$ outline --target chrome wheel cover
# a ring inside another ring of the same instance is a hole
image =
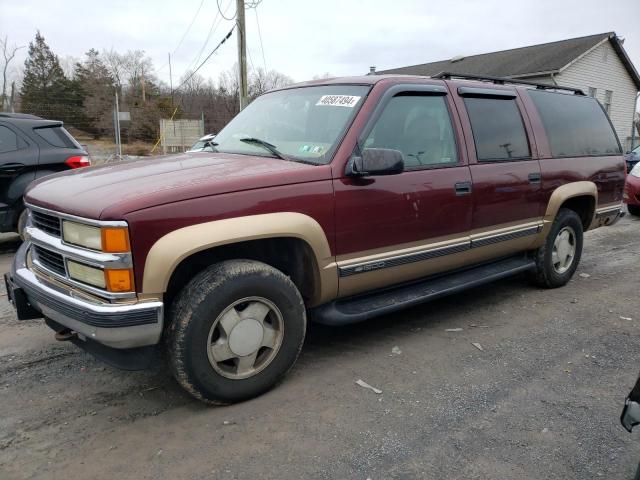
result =
[[[255,375],[266,368],[276,357],[283,340],[284,330],[284,323],[282,314],[276,305],[268,299],[261,297],[246,297],[234,302],[224,309],[211,326],[207,341],[207,350],[209,361],[216,372],[229,379],[244,379]]]
[[[575,258],[576,250],[576,234],[572,227],[566,226],[559,231],[555,238],[552,253],[552,262],[554,270],[559,274],[562,274],[569,270],[572,265]]]

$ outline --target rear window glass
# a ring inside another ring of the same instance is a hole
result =
[[[618,155],[622,153],[619,143],[611,125],[603,110],[596,99],[586,96],[530,90],[529,93],[540,115],[550,146],[552,155],[556,157],[588,156],[601,155]]]
[[[523,122],[516,103],[514,99],[474,98],[463,98],[470,119],[477,155],[478,161],[497,161],[521,159],[530,157],[530,151],[527,137]]]
[[[53,146],[61,148],[81,148],[69,133],[61,126],[53,126],[55,127],[35,128],[34,131],[48,143]]]

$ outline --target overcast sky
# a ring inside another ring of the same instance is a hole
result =
[[[277,70],[299,81],[327,72],[335,76],[367,73],[370,64],[382,69],[445,59],[458,55],[469,55],[609,31],[615,31],[626,40],[624,45],[636,66],[640,68],[640,0],[526,0],[506,2],[499,0],[428,1],[424,0],[317,0],[263,0],[257,9],[264,50],[264,58],[260,44],[255,10],[246,12],[248,48],[252,65]],[[80,57],[89,49],[144,50],[153,60],[158,77],[168,83],[167,53],[172,52],[174,86],[202,49],[204,58],[231,28],[234,22],[220,18],[216,0],[112,0],[99,2],[86,0],[0,0],[0,37],[8,36],[11,44],[28,45],[38,28],[54,52],[62,58],[67,56]],[[217,79],[220,72],[230,68],[237,59],[235,33],[199,72],[206,77]],[[235,14],[235,0],[218,0],[229,18]],[[18,64],[23,64],[27,51],[22,49]],[[194,18],[193,24],[180,45],[180,41]],[[204,43],[210,31],[209,43]]]

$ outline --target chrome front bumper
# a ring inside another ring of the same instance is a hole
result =
[[[94,302],[82,297],[73,287],[66,287],[58,283],[48,282],[27,267],[27,255],[31,244],[25,241],[16,254],[7,280],[8,286],[11,290],[19,289],[20,295],[24,295],[30,307],[57,323],[76,332],[81,340],[89,339],[111,348],[124,349],[155,345],[160,341],[163,325],[163,303],[159,301],[140,302],[125,304]],[[13,298],[12,292],[8,292],[9,298]]]

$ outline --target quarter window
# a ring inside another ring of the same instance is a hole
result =
[[[478,162],[512,160],[530,158],[531,154],[525,129],[518,107],[514,99],[508,98],[465,97],[464,101],[471,123]]]
[[[393,97],[386,106],[375,126],[365,141],[365,148],[379,148],[399,150],[403,155],[406,169],[449,165],[457,163],[456,145],[450,117],[445,101],[445,97],[440,95],[420,95],[405,93]]]
[[[0,153],[12,152],[18,150],[18,140],[17,136],[13,131],[6,127],[0,125]]]
[[[612,127],[603,110],[596,99],[586,96],[534,90],[528,91],[540,115],[552,153],[553,157],[569,157],[603,155],[621,155],[621,148]]]

